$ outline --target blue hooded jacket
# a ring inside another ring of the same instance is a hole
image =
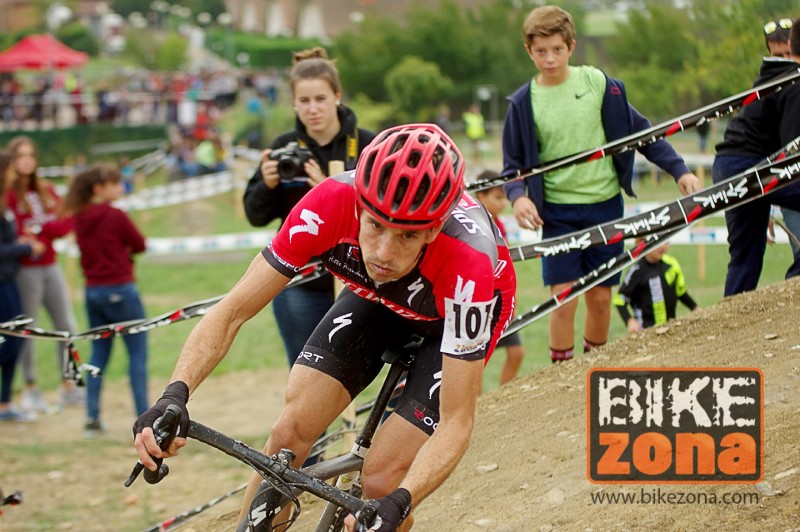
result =
[[[534,125],[534,117],[530,94],[531,82],[527,82],[509,97],[509,105],[504,123],[503,140],[504,175],[540,166],[538,142]],[[628,102],[623,82],[606,75],[606,88],[601,110],[601,117],[607,141],[611,142],[651,127],[651,123]],[[665,139],[661,140],[638,149],[646,158],[677,179],[690,171],[681,157]],[[505,191],[511,203],[521,196],[527,194],[541,213],[544,198],[542,174],[505,184]],[[636,197],[632,187],[634,154],[632,150],[613,156],[613,162],[621,187],[628,196]],[[577,154],[585,149],[576,149]],[[566,115],[565,120],[571,119]]]

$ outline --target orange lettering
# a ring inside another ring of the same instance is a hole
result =
[[[726,448],[719,453],[718,461],[718,465],[721,472],[732,476],[739,475],[754,474],[756,471],[756,443],[752,436],[746,433],[736,432],[724,436],[720,443],[720,447]]]
[[[714,439],[708,434],[702,433],[678,433],[676,436],[676,442],[675,446],[676,454],[676,475],[691,475],[695,473],[695,449],[697,449],[697,474],[706,474],[713,475],[715,472],[715,461],[716,456]]]
[[[648,432],[637,437],[633,444],[633,462],[635,467],[638,471],[647,475],[659,475],[665,472],[670,466],[672,462],[672,445],[669,439],[662,434],[653,432]]]
[[[608,448],[597,463],[597,473],[600,475],[628,475],[630,471],[630,464],[627,462],[622,463],[618,460],[627,447],[629,442],[629,434],[625,433],[599,433],[599,444]]]

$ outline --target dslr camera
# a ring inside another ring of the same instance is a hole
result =
[[[303,167],[304,163],[312,159],[313,155],[310,149],[299,146],[297,142],[291,142],[282,148],[270,151],[269,159],[278,161],[277,168],[279,176],[282,181],[291,181],[296,177],[303,174]]]

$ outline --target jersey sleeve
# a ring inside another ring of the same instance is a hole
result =
[[[320,256],[335,246],[345,224],[354,223],[356,210],[354,189],[347,183],[328,178],[307,193],[292,210],[276,235],[262,253],[267,262],[282,274],[291,277],[298,273],[309,261],[312,257]]]

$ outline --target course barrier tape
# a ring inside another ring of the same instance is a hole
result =
[[[528,311],[512,319],[501,338],[509,335],[542,318],[602,282],[636,262],[649,252],[663,244],[677,234],[679,230],[674,229],[658,233],[650,234],[641,242],[632,248],[613,258],[593,271],[582,277],[570,286],[540,304],[533,307]]]
[[[225,295],[215,297],[195,302],[180,308],[155,317],[108,324],[93,328],[81,333],[74,334],[67,331],[60,331],[48,330],[29,326],[34,321],[30,317],[22,316],[0,323],[0,333],[13,336],[54,340],[71,343],[77,340],[93,340],[118,337],[123,335],[140,333],[203,315],[215,304],[222,299]],[[287,286],[296,286],[321,277],[326,271],[321,262],[316,261],[309,264],[289,282]]]
[[[523,169],[497,177],[473,182],[466,187],[471,192],[487,189],[560,169],[641,148],[684,130],[731,113],[735,110],[745,106],[796,83],[800,78],[800,66],[794,72],[685,114],[601,146],[555,160],[533,168]]]
[[[800,153],[794,153],[798,141],[794,141],[776,160],[770,158],[766,164],[752,168],[720,183],[639,214],[615,220],[586,230],[578,231],[529,245],[514,246],[510,248],[512,260],[517,261],[550,256],[587,249],[592,246],[612,244],[625,239],[681,228],[718,212],[752,201],[795,182],[800,170]]]
[[[503,337],[511,334],[540,319],[564,304],[570,301],[634,263],[650,251],[674,237],[686,227],[677,226],[650,232],[632,249],[624,252],[581,278],[571,285],[549,299],[512,320],[504,332]],[[784,162],[786,166],[781,167],[778,172],[779,176],[787,180],[800,172],[800,164],[796,162],[792,163],[793,158],[800,157],[800,137],[793,140],[782,149],[766,158],[764,162],[720,184],[739,184],[743,176],[752,175],[758,176],[759,171],[771,173],[777,163]],[[770,193],[780,188],[774,178],[768,180],[766,189],[759,180],[761,191],[760,195],[744,200],[749,201]],[[717,201],[724,206],[723,210],[733,207],[739,203],[724,201],[721,196]],[[702,217],[698,215],[687,219],[686,223],[690,225],[696,223]]]

